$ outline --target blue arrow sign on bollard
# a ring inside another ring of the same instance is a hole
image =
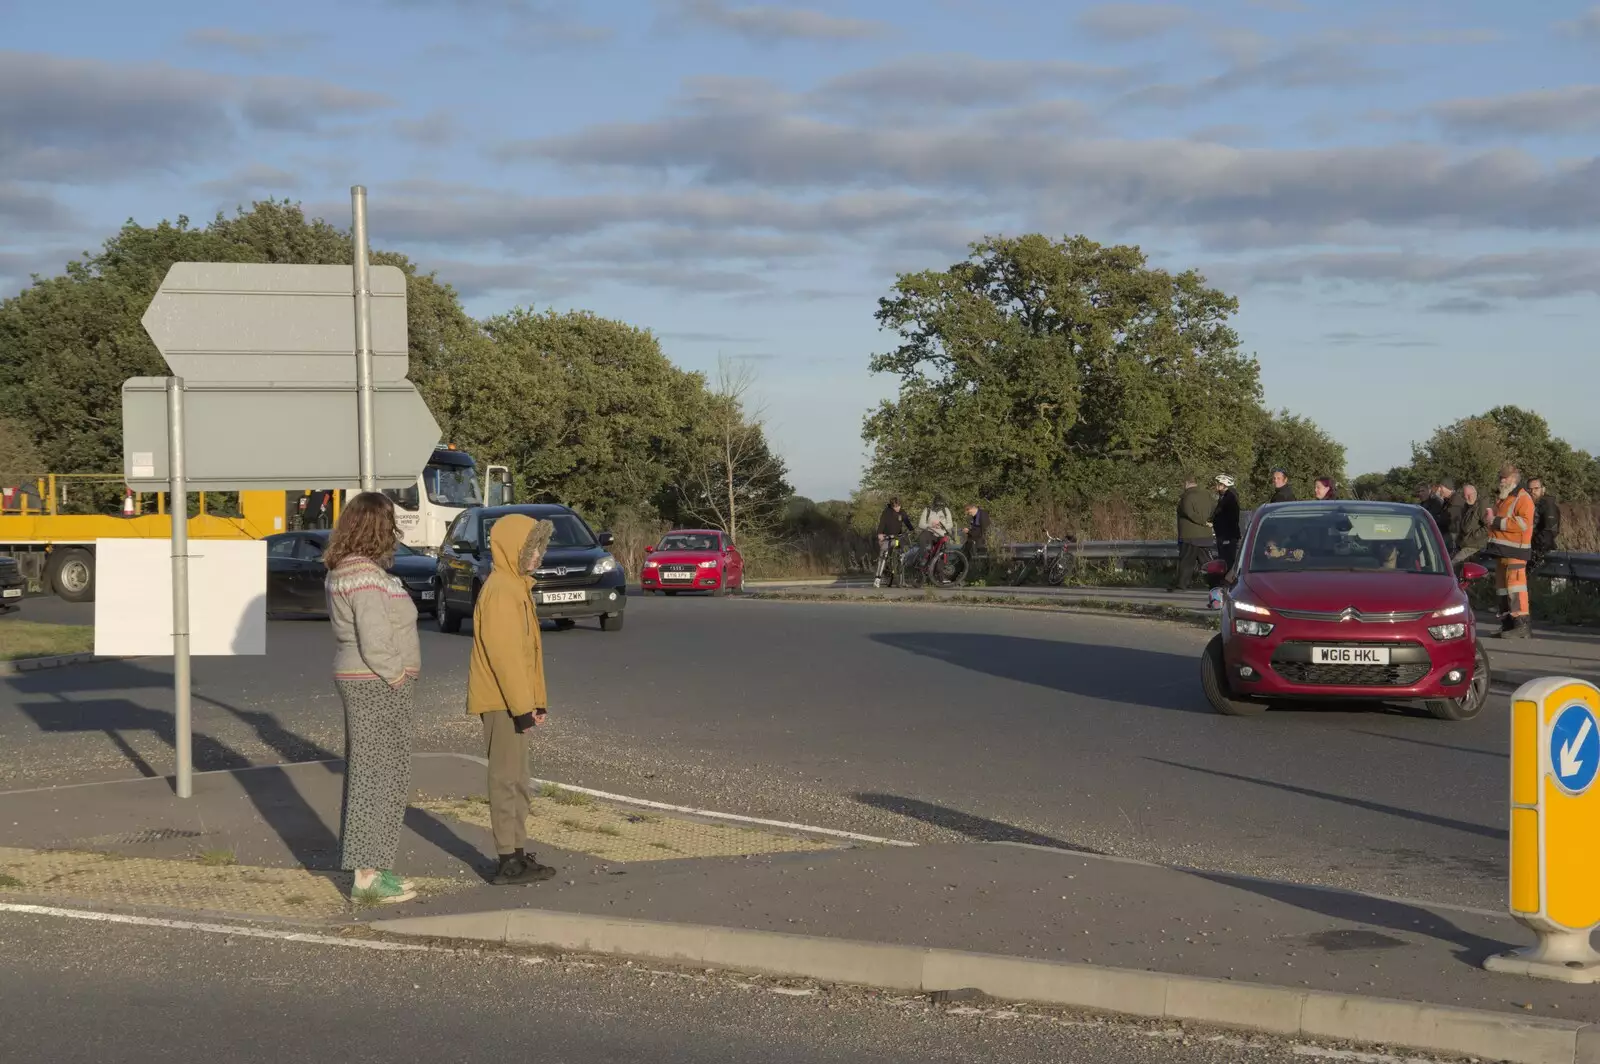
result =
[[[1574,796],[1582,795],[1593,784],[1600,769],[1600,728],[1591,709],[1583,703],[1573,703],[1563,708],[1550,728],[1548,753],[1550,770],[1560,790]]]

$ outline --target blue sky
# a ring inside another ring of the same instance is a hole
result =
[[[980,235],[1040,230],[1142,245],[1159,266],[1200,269],[1243,302],[1237,326],[1261,365],[1268,404],[1312,416],[1349,446],[1351,474],[1400,463],[1435,426],[1507,401],[1537,409],[1573,444],[1600,451],[1593,405],[1600,284],[1600,6],[1587,2],[1292,0],[1109,4],[939,0],[753,5],[731,0],[385,0],[46,4],[1,0],[0,87],[0,296],[105,239],[123,219],[204,218],[255,198],[286,195],[345,225],[350,184],[368,185],[373,244],[403,251],[456,286],[479,316],[522,305],[586,308],[656,330],[676,363],[709,371],[723,355],[754,362],[772,433],[803,494],[836,498],[858,481],[861,416],[895,385],[866,371],[869,356],[891,345],[872,317],[898,271],[948,266]]]

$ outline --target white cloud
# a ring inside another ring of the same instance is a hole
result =
[[[1573,20],[1564,21],[1557,24],[1558,31],[1568,36],[1591,41],[1600,41],[1600,4],[1591,8]]]
[[[1079,28],[1094,37],[1115,42],[1125,42],[1149,39],[1160,36],[1188,22],[1194,15],[1188,8],[1173,3],[1147,3],[1115,2],[1096,5],[1081,12],[1076,21]]]
[[[1498,96],[1452,100],[1435,105],[1430,112],[1442,126],[1454,133],[1513,134],[1535,135],[1546,134],[1576,134],[1600,131],[1600,85],[1575,85],[1556,89],[1529,91]]]
[[[191,47],[201,50],[226,52],[260,60],[274,54],[302,50],[318,39],[314,34],[265,34],[247,33],[220,27],[206,27],[192,30],[184,35],[184,42]]]
[[[887,35],[890,31],[889,24],[876,20],[831,15],[814,9],[772,5],[737,6],[720,0],[678,0],[673,9],[681,19],[729,32],[757,43],[768,44],[798,40],[821,41],[847,41],[871,39]]]

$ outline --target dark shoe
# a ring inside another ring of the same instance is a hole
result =
[[[1500,638],[1505,639],[1514,639],[1523,640],[1531,638],[1531,620],[1527,618],[1515,618],[1510,626],[1501,633]]]
[[[540,865],[533,854],[518,852],[501,857],[498,869],[492,880],[493,885],[520,885],[541,882],[552,877],[557,873],[554,868]]]

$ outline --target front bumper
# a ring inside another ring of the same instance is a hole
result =
[[[621,585],[578,588],[559,588],[543,589],[536,587],[533,593],[537,616],[544,620],[590,618],[621,613],[626,607],[626,587]],[[585,596],[580,600],[550,602],[544,601],[546,595],[566,596],[581,594]]]
[[[640,587],[646,590],[698,591],[715,590],[723,586],[723,572],[720,568],[698,570],[691,574],[688,580],[663,579],[659,570],[646,568],[641,572]]]
[[[1224,658],[1229,683],[1235,695],[1303,699],[1415,700],[1466,696],[1475,666],[1475,631],[1470,625],[1466,637],[1442,642],[1433,639],[1424,623],[1397,625],[1330,625],[1278,624],[1267,637],[1245,636],[1231,630],[1233,617],[1223,619],[1230,629],[1225,635]],[[1391,652],[1389,665],[1313,665],[1312,646],[1385,647]],[[1455,683],[1448,681],[1452,673],[1460,677]]]
[[[15,581],[10,580],[0,581],[0,611],[9,611],[20,607],[26,594],[26,582],[19,577]]]

